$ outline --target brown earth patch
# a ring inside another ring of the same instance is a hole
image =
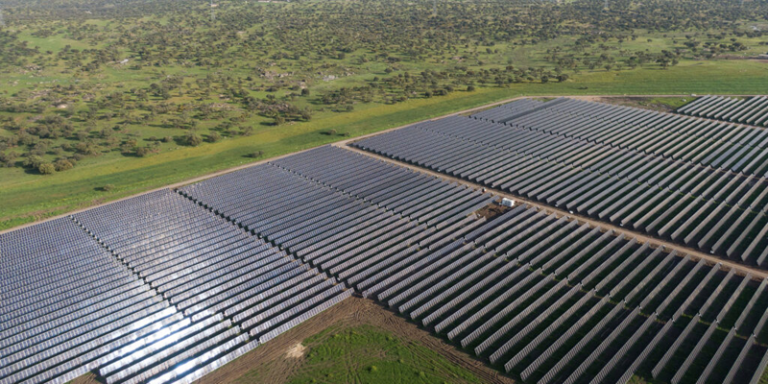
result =
[[[353,296],[307,321],[199,380],[198,384],[233,383],[262,383],[276,384],[286,382],[300,367],[304,360],[302,351],[302,358],[285,358],[299,346],[303,340],[332,326],[356,327],[362,325],[370,325],[383,329],[408,342],[418,343],[437,352],[451,362],[470,371],[485,382],[497,384],[512,384],[514,380],[502,374],[443,340],[432,335],[427,331],[384,308],[371,300]]]
[[[486,206],[475,212],[475,214],[481,217],[485,217],[487,220],[491,220],[503,214],[508,211],[511,207],[506,207],[501,205],[494,202]]]
[[[304,357],[305,352],[307,348],[300,343],[297,343],[286,352],[286,357],[295,359]]]

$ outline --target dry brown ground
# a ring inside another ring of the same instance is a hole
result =
[[[497,203],[493,203],[486,206],[475,212],[475,214],[479,216],[484,217],[488,220],[492,220],[497,217],[500,216],[511,209],[501,205]]]
[[[477,377],[489,383],[500,384],[514,383],[513,379],[505,376],[480,361],[400,317],[371,300],[354,296],[349,298],[232,362],[202,378],[196,383],[201,384],[234,383],[249,371],[256,370],[260,373],[255,377],[249,376],[247,383],[279,384],[287,381],[301,366],[304,361],[301,344],[303,340],[332,326],[353,327],[364,325],[371,325],[390,332],[407,343],[420,344],[438,353],[449,361],[472,372]]]

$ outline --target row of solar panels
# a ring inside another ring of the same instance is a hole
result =
[[[514,102],[508,103],[489,109],[477,113],[472,115],[473,118],[491,121],[494,122],[502,122],[517,116],[523,115],[536,108],[543,107],[545,103],[540,99],[522,99]]]
[[[768,186],[765,179],[753,176],[748,177],[694,165],[687,165],[661,158],[546,134],[534,140],[530,135],[542,135],[528,130],[517,130],[498,124],[462,117],[453,117],[417,125],[358,141],[353,146],[493,188],[499,189],[568,210],[593,217],[727,257],[764,267],[768,261]],[[500,139],[500,135],[506,135],[511,131],[520,136],[510,141]]]
[[[566,217],[559,218],[525,207],[518,207],[468,233],[454,243],[424,256],[431,260],[388,284],[364,292],[435,332],[529,382],[546,383],[626,383],[636,374],[665,382],[734,383],[757,383],[768,364],[766,324],[768,317],[768,293],[766,283],[691,258],[579,223]]]
[[[492,202],[492,196],[335,147],[323,147],[318,149],[250,169],[182,188],[180,192],[267,240],[343,282],[363,290],[399,276],[401,272],[417,266],[429,249],[444,246],[485,221],[471,213]]]
[[[346,298],[353,292],[266,243],[245,233],[233,225],[172,191],[163,190],[20,230],[0,235],[0,284],[3,303],[0,316],[0,383],[65,382],[94,369],[109,383],[140,383],[191,382]]]
[[[761,126],[768,126],[768,97],[762,96],[757,96],[743,99],[717,96],[704,96],[678,109],[677,113],[707,118],[754,125]]]
[[[559,142],[569,142],[573,145],[578,141],[596,144],[585,148],[603,147],[613,153],[634,153],[634,158],[645,156],[661,157],[678,166],[696,165],[763,177],[768,173],[768,131],[754,127],[740,126],[633,108],[563,98],[540,104],[538,108],[528,110],[524,115],[511,113],[500,119],[493,120],[485,119],[479,114],[471,117],[490,121],[501,122],[510,127],[498,132],[500,140],[524,135],[532,140],[540,140],[543,134],[555,135],[562,138]],[[507,109],[499,108],[501,113]],[[523,100],[511,104],[527,101]]]

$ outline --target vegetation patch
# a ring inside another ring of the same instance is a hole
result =
[[[309,350],[304,363],[287,382],[296,384],[305,383],[345,383],[354,382],[377,383],[479,383],[483,382],[470,372],[450,362],[437,353],[417,342],[403,340],[386,331],[370,325],[364,325],[350,328],[332,327],[303,341]]]

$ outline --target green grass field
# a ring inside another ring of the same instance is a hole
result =
[[[340,328],[332,327],[307,339],[302,343],[308,350],[305,358],[293,372],[287,382],[293,384],[320,383],[366,383],[377,384],[417,383],[430,384],[455,383],[479,383],[483,382],[467,370],[457,366],[430,349],[413,341],[400,339],[388,332],[368,325],[350,328]],[[235,383],[247,383],[257,381],[262,371],[253,370],[240,377]]]
[[[414,99],[393,105],[374,103],[361,105],[352,112],[340,113],[327,111],[319,113],[309,122],[277,126],[262,126],[251,136],[228,139],[194,148],[172,145],[163,153],[143,158],[121,156],[118,152],[84,160],[74,169],[48,176],[29,173],[20,168],[0,169],[0,229],[5,229],[91,205],[115,199],[258,160],[246,156],[257,150],[263,151],[266,158],[302,150],[346,138],[324,134],[331,130],[354,137],[518,96],[547,95],[617,95],[640,94],[656,95],[675,94],[758,94],[768,89],[768,65],[752,61],[721,60],[717,61],[685,61],[667,70],[645,68],[620,72],[599,70],[583,73],[564,83],[529,83],[515,84],[507,88],[481,88],[473,92],[458,91],[442,97]],[[104,185],[114,185],[110,192],[100,191]]]

